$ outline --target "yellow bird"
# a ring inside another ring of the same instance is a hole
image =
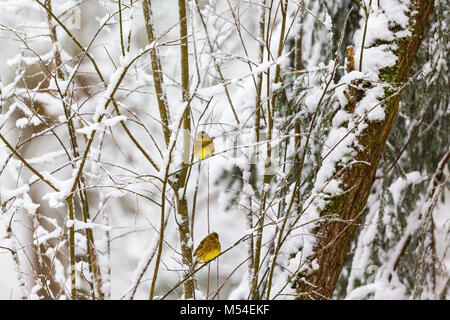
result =
[[[199,131],[195,140],[193,148],[194,148],[194,155],[199,159],[204,159],[213,155],[214,151],[214,143],[212,138],[204,131]]]
[[[221,245],[219,241],[219,237],[217,233],[213,232],[205,237],[200,243],[194,253],[194,256],[196,256],[196,262],[200,261],[207,262],[213,259],[219,255],[221,251]]]

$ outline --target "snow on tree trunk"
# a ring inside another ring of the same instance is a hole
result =
[[[367,28],[364,28],[366,21],[362,21],[361,31],[355,37],[355,63],[358,71],[362,51],[363,52],[361,72],[355,71],[349,73],[342,78],[340,83],[350,83],[357,88],[354,98],[349,96],[350,90],[340,89],[341,96],[338,95],[341,108],[334,117],[327,144],[332,150],[324,150],[327,155],[320,168],[315,188],[317,192],[311,196],[310,206],[304,213],[305,217],[321,218],[318,223],[310,223],[310,229],[314,234],[303,247],[312,246],[312,251],[297,254],[295,265],[298,266],[294,283],[298,299],[322,299],[331,297],[344,264],[345,259],[360,222],[371,189],[375,178],[377,167],[387,139],[395,120],[402,91],[409,75],[411,67],[420,44],[430,14],[434,5],[434,0],[413,0],[409,3],[393,0],[373,1],[368,9]],[[356,101],[354,112],[347,109],[349,104],[348,97]],[[361,42],[365,37],[364,50],[361,51]],[[325,181],[328,187],[322,188]],[[298,221],[305,222],[305,218]]]

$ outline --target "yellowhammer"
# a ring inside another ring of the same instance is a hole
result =
[[[194,256],[196,256],[196,262],[200,261],[207,262],[213,259],[219,255],[221,251],[221,245],[219,241],[219,237],[217,233],[213,232],[205,237],[200,243],[194,253]]]
[[[194,145],[194,155],[199,159],[204,159],[213,155],[214,151],[214,143],[212,138],[204,131],[199,131],[195,140]]]

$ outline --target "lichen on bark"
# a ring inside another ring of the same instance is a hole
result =
[[[377,39],[372,46],[386,46],[388,42],[390,50],[397,58],[394,65],[382,66],[375,70],[365,72],[371,74],[374,81],[374,86],[381,86],[385,95],[378,98],[384,112],[384,120],[368,121],[367,113],[361,116],[354,115],[357,123],[365,123],[361,130],[355,129],[358,144],[355,148],[356,153],[355,162],[351,165],[341,164],[344,169],[339,175],[339,187],[344,191],[328,199],[323,195],[318,194],[325,203],[319,213],[320,217],[332,217],[332,219],[321,219],[314,229],[315,243],[312,257],[307,257],[308,261],[316,264],[316,268],[310,268],[311,272],[298,274],[293,283],[293,287],[297,290],[297,299],[325,299],[331,297],[342,269],[347,254],[362,217],[366,203],[374,181],[376,171],[383,149],[396,116],[403,86],[407,80],[413,62],[419,46],[430,14],[434,5],[434,1],[426,0],[411,0],[408,14],[410,14],[407,30],[401,30],[399,24],[392,24],[392,31],[396,33],[404,31],[402,37],[393,37],[394,40]],[[360,106],[370,110],[371,106],[361,106],[365,98],[358,100],[355,111]],[[336,165],[335,170],[336,175],[339,165]]]

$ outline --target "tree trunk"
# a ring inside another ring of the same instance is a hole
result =
[[[376,170],[389,134],[395,120],[401,96],[401,92],[397,94],[392,93],[402,89],[402,85],[407,81],[413,62],[421,42],[427,22],[434,5],[434,0],[411,0],[410,12],[418,12],[414,16],[410,16],[409,23],[410,36],[395,41],[399,49],[394,53],[398,58],[395,66],[378,70],[379,78],[396,90],[385,90],[384,102],[382,105],[385,115],[384,121],[368,122],[367,128],[362,131],[358,137],[359,148],[354,150],[358,152],[355,160],[367,162],[354,164],[343,170],[339,177],[341,189],[346,190],[343,194],[330,198],[320,213],[320,217],[338,216],[342,221],[335,219],[325,219],[313,230],[317,240],[313,257],[319,266],[312,273],[297,275],[294,283],[298,299],[322,299],[331,298],[344,264],[345,259],[358,227],[370,192],[375,179]]]

